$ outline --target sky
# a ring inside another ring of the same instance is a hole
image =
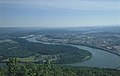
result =
[[[68,27],[85,26],[104,26],[119,25],[120,27],[120,0],[0,0],[0,27]]]

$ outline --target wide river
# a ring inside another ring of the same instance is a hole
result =
[[[109,68],[115,68],[120,67],[120,57],[114,54],[110,53],[106,51],[97,49],[84,46],[78,45],[70,45],[81,49],[82,49],[86,50],[92,53],[92,55],[91,59],[87,60],[87,61],[75,63],[74,64],[70,64],[68,65],[75,66],[83,66],[94,67]],[[35,42],[47,44],[52,44],[56,45],[53,43],[49,43],[37,41],[35,38],[28,38],[30,39],[26,39],[31,42]]]

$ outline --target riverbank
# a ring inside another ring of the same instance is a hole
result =
[[[120,66],[120,57],[112,53],[105,51],[101,49],[98,49],[85,46],[77,45],[68,44],[64,44],[62,45],[67,45],[76,47],[80,49],[86,50],[90,52],[91,52],[92,56],[90,59],[82,62],[70,64],[67,65],[74,66],[78,66],[76,67],[82,66],[93,67],[108,68],[116,68]],[[36,42],[41,43],[48,44],[59,45],[56,43],[51,43],[38,41],[34,38],[29,39],[30,42]],[[113,61],[114,59],[114,63]]]
[[[120,57],[120,54],[119,54],[112,52],[109,50],[95,46],[91,45],[81,44],[77,44],[69,43],[67,44],[75,45],[79,45],[89,47],[96,49],[98,49],[109,52],[110,53],[114,54]]]
[[[66,44],[70,45],[68,44],[73,45],[78,45],[85,46],[97,49],[102,49],[100,50],[106,51],[119,56],[120,58],[120,54],[116,53],[113,51],[113,52],[110,50],[103,48],[92,45],[84,44],[72,43],[67,43],[63,44],[63,43],[58,43],[46,42],[39,40],[36,38],[34,39],[38,41],[42,42],[41,43],[54,44],[61,44],[65,45]]]
[[[61,45],[45,44],[41,43],[38,41],[40,43],[36,43],[38,42],[32,38],[28,40],[20,38],[12,38],[14,39],[10,39],[12,40],[16,42],[18,42],[11,45],[12,44],[4,44],[4,43],[0,45],[4,48],[1,48],[0,53],[7,58],[3,59],[4,61],[8,61],[9,58],[14,57],[15,57],[22,62],[28,61],[42,63],[46,62],[47,58],[48,59],[52,62],[56,63],[57,64],[69,64],[73,63],[82,62],[90,58],[92,55],[91,53],[87,51],[82,49],[77,49],[79,48],[67,45],[65,45],[59,44]],[[8,49],[12,47],[13,47],[16,46],[16,48]],[[89,58],[86,58],[87,57]]]

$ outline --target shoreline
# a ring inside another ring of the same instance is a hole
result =
[[[95,46],[82,44],[73,44],[69,43],[67,44],[75,45],[79,45],[92,48],[95,49],[102,50],[116,55],[120,57],[120,54],[115,53],[103,48],[100,48]]]
[[[120,57],[120,54],[115,53],[106,49],[102,48],[96,46],[83,44],[71,43],[64,43],[66,44],[61,43],[57,43],[47,42],[35,39],[38,41],[42,42],[43,43],[56,44],[69,45],[79,45],[89,47],[95,49],[102,50],[116,55]]]

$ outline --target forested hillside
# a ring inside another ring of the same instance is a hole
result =
[[[0,67],[0,76],[120,76],[120,70],[110,69],[92,68],[78,67],[74,67],[64,66],[53,64],[48,60],[47,63],[42,64],[38,64],[30,63],[20,64],[18,60],[16,58],[13,58],[9,59],[9,60],[6,64],[8,65],[5,67]]]
[[[60,63],[60,64],[80,62],[84,60],[85,60],[85,58],[89,56],[89,58],[91,57],[91,53],[87,51],[80,49],[79,49],[75,47],[64,45],[56,45],[46,44],[36,43],[30,42],[24,39],[16,38],[10,38],[12,39],[7,39],[1,40],[0,45],[0,59],[1,61],[5,59],[11,58],[12,57],[23,58],[27,58],[31,56],[33,56],[33,60],[30,61],[37,62],[35,61],[40,62],[43,60],[47,57],[48,59],[48,57],[55,61],[55,63]]]

